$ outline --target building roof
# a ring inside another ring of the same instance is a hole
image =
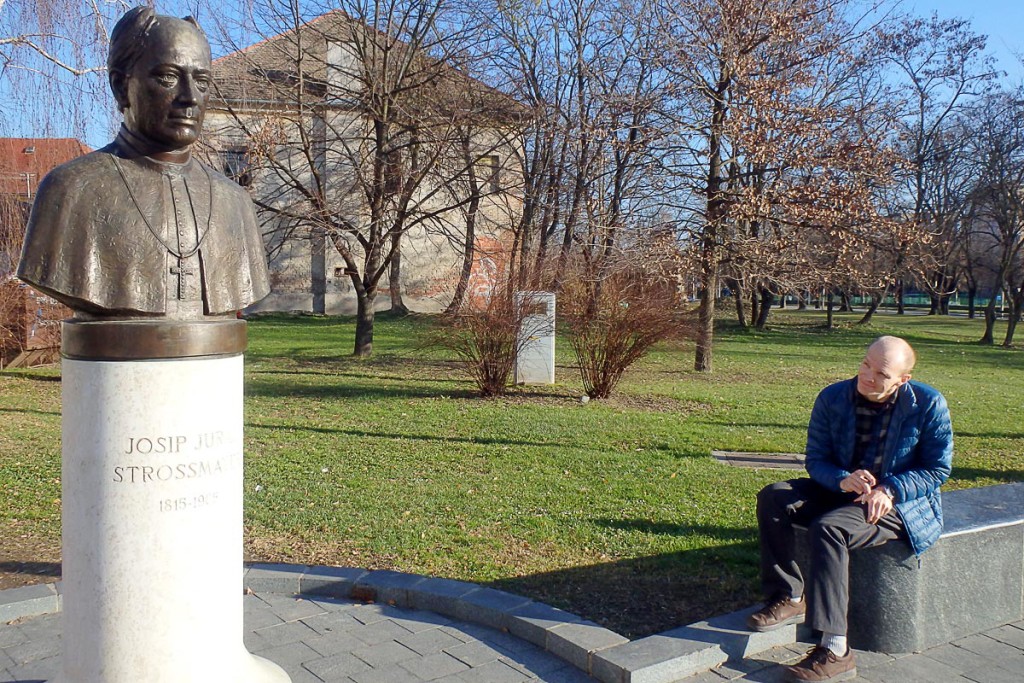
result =
[[[74,138],[0,138],[0,194],[21,196],[27,198],[33,197],[40,181],[48,172],[57,166],[92,151],[89,147]]]
[[[340,10],[334,10],[296,28],[271,37],[215,60],[213,64],[215,96],[210,108],[223,108],[227,103],[236,108],[279,105],[286,108],[295,103],[301,91],[308,106],[328,96],[328,43],[353,44],[360,42],[398,55],[401,62],[411,48],[406,44],[351,18]],[[512,97],[430,57],[419,57],[419,73],[432,75],[427,90],[404,81],[402,86],[418,93],[429,92],[430,102],[446,113],[460,111],[474,113],[492,121],[508,120],[522,116],[526,108]],[[358,90],[354,88],[348,93],[331,93],[336,98],[354,95]]]

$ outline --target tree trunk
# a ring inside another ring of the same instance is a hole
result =
[[[873,316],[877,311],[881,303],[888,294],[888,286],[881,294],[871,294],[871,301],[865,313],[857,324],[860,325],[869,325]]]
[[[807,310],[807,302],[810,297],[810,292],[806,292],[798,294],[798,310],[803,311]]]
[[[1011,304],[1006,332],[1002,346],[1008,348],[1012,347],[1013,338],[1017,324],[1021,317],[1022,308],[1024,308],[1024,286],[1016,290],[1010,300]]]
[[[826,329],[831,330],[834,328],[834,293],[830,290],[827,295],[826,313]]]
[[[755,328],[759,331],[764,331],[772,309],[772,305],[774,298],[774,294],[766,287],[760,289],[760,309],[759,314],[756,320]]]
[[[737,320],[742,329],[746,329],[748,326],[745,310],[744,296],[740,282],[734,278],[727,278],[725,281],[726,286],[732,291],[737,316]]]
[[[758,296],[758,287],[752,287],[750,294],[750,317],[751,323],[756,325],[757,320],[760,318],[761,312],[760,304]]]
[[[357,290],[357,313],[354,350],[353,355],[359,357],[368,357],[372,354],[374,317],[374,305],[377,291],[372,289],[368,290]]]
[[[994,342],[994,327],[997,315],[995,310],[996,300],[995,294],[990,297],[988,302],[984,309],[985,325],[985,329],[982,337],[978,342],[983,345],[992,345]]]
[[[717,274],[714,266],[709,267],[705,265],[703,277],[703,290],[698,312],[698,329],[696,343],[694,369],[700,372],[711,372],[713,368],[713,355],[712,351],[713,339],[713,328],[717,282]]]
[[[840,293],[840,312],[852,312],[853,308],[851,298],[845,290]]]
[[[930,296],[930,305],[928,315],[936,315],[940,314],[941,310],[941,298],[939,295],[932,293]]]
[[[904,289],[904,283],[902,279],[900,279],[897,284],[896,294],[897,314],[900,315],[905,315]]]
[[[968,318],[972,319],[976,317],[976,307],[977,285],[970,285],[968,289]]]
[[[389,270],[389,282],[391,305],[391,313],[399,315],[408,315],[410,311],[404,302],[402,292],[401,257],[401,233],[394,238],[394,248]]]

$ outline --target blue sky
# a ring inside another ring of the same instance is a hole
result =
[[[943,18],[960,17],[970,19],[975,31],[989,36],[988,50],[997,57],[999,67],[1008,73],[1010,83],[1024,82],[1024,66],[1014,53],[1019,52],[1024,53],[1024,0],[904,0],[903,10],[921,16],[926,16],[935,11]],[[14,120],[0,121],[0,135],[45,136],[81,135],[83,124],[73,127],[70,123],[54,121],[52,125],[55,129],[65,125],[68,130],[39,129],[39,125],[31,119],[19,120],[15,117],[9,117]],[[87,130],[84,137],[89,144],[100,146],[106,143],[110,134],[107,125],[100,125],[101,115],[92,117],[84,126]],[[178,14],[176,5],[191,4],[196,0],[163,0],[160,4],[160,11]],[[0,98],[10,98],[9,86],[0,79]],[[0,118],[5,116],[4,107],[0,105]]]
[[[1017,82],[1024,78],[1024,68],[1013,53],[1024,53],[1024,0],[905,0],[905,8],[920,16],[926,16],[935,10],[941,18],[957,17],[970,19],[975,32],[989,35],[988,48],[998,59],[999,67],[1008,73],[1011,82]]]

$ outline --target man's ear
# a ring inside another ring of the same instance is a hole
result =
[[[127,85],[127,75],[120,71],[111,71],[108,76],[108,81],[115,100],[120,111],[128,108]]]

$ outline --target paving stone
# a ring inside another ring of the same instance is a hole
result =
[[[366,570],[347,567],[315,567],[300,576],[299,583],[299,593],[308,596],[330,596],[344,599],[348,599],[359,580],[368,573]]]
[[[265,643],[271,646],[275,646],[298,642],[305,639],[318,635],[315,631],[302,622],[288,622],[274,625],[257,630],[256,633],[263,639]]]
[[[460,640],[449,633],[438,628],[395,638],[398,642],[423,656],[441,652],[448,648],[463,644]]]
[[[334,632],[344,632],[356,628],[361,628],[365,625],[357,619],[353,611],[337,611],[333,612],[328,612],[300,620],[306,625],[318,633],[323,634]],[[385,620],[381,617],[380,621]]]
[[[268,603],[253,594],[250,594],[243,597],[243,615],[246,628],[253,630],[277,624],[283,623],[283,620],[270,610]]]
[[[382,643],[394,641],[400,637],[411,635],[409,631],[389,618],[381,621],[369,624],[360,629],[349,631],[352,635],[367,645],[374,645]]]
[[[429,611],[444,615],[455,616],[458,601],[473,592],[482,589],[478,585],[461,581],[439,578],[430,578],[426,580],[408,588],[408,606],[415,609]]]
[[[53,657],[59,655],[61,646],[59,638],[51,638],[39,637],[33,640],[28,640],[19,644],[4,649],[7,655],[19,665],[25,664]]]
[[[1024,629],[1018,628],[1012,625],[1006,625],[1001,627],[987,631],[983,634],[986,636],[1020,649],[1024,649]]]
[[[371,666],[349,652],[341,652],[334,655],[313,660],[302,664],[304,668],[326,681],[346,677],[369,670]]]
[[[0,648],[4,648],[23,643],[29,639],[26,634],[15,625],[2,625],[0,628]]]
[[[358,599],[377,601],[383,603],[389,603],[404,607],[410,605],[409,589],[425,581],[427,577],[388,570],[377,570],[364,574],[355,584],[352,595]]]
[[[45,681],[54,679],[60,672],[60,663],[58,657],[50,657],[45,659],[37,660],[24,664],[8,668],[12,680],[21,683],[26,683],[35,682],[42,683]]]
[[[431,612],[417,611],[407,617],[395,616],[391,617],[391,620],[414,633],[433,629],[449,625],[453,623],[451,619],[440,614]]]
[[[418,659],[405,661],[399,665],[426,681],[432,681],[470,669],[468,665],[454,657],[444,652],[438,652]]]
[[[480,666],[491,661],[497,660],[503,654],[492,646],[482,642],[474,641],[447,649],[446,652],[462,661],[471,667]]]
[[[1019,649],[1007,644],[980,634],[976,634],[953,642],[953,644],[957,646],[986,657],[997,661],[1005,657],[1012,659],[1015,655],[1019,657],[1024,657]]]
[[[397,663],[418,656],[415,652],[404,646],[394,641],[390,641],[354,649],[351,653],[374,668]]]
[[[34,616],[56,612],[58,608],[57,590],[53,584],[38,584],[0,591],[0,623],[4,623],[27,616]]]
[[[327,656],[339,652],[349,652],[355,649],[367,645],[364,641],[357,639],[353,633],[342,631],[324,633],[310,638],[307,638],[302,641],[323,656]]]
[[[924,653],[925,656],[948,665],[960,668],[961,672],[984,668],[989,665],[988,660],[983,656],[951,644],[946,644],[929,650]]]
[[[483,588],[468,594],[457,603],[454,616],[459,619],[499,629],[508,629],[510,622],[510,612],[523,607],[531,601],[520,596],[489,588]]]
[[[248,589],[258,594],[263,592],[290,595],[300,593],[300,578],[310,568],[302,565],[276,564],[251,564],[245,571],[243,577],[243,585]]]
[[[322,658],[321,654],[304,643],[299,642],[285,645],[280,645],[260,652],[259,655],[285,668],[291,669],[300,668],[296,666]]]
[[[265,594],[259,596],[268,605],[269,609],[283,621],[288,622],[301,620],[327,613],[322,607],[315,602],[296,595],[284,595]]]
[[[1009,670],[1001,667],[987,667],[983,669],[964,673],[964,678],[975,683],[1019,683],[1024,677],[1024,667],[1013,670]]]
[[[458,674],[459,679],[467,683],[520,683],[531,679],[521,672],[501,661],[494,661]]]
[[[397,665],[393,665],[380,669],[373,669],[350,677],[356,683],[423,683],[424,679]]]
[[[553,628],[548,631],[547,650],[571,663],[581,670],[589,671],[591,666],[591,653],[602,651],[615,646],[626,644],[629,640],[618,634],[594,624],[584,622],[564,624]]]

